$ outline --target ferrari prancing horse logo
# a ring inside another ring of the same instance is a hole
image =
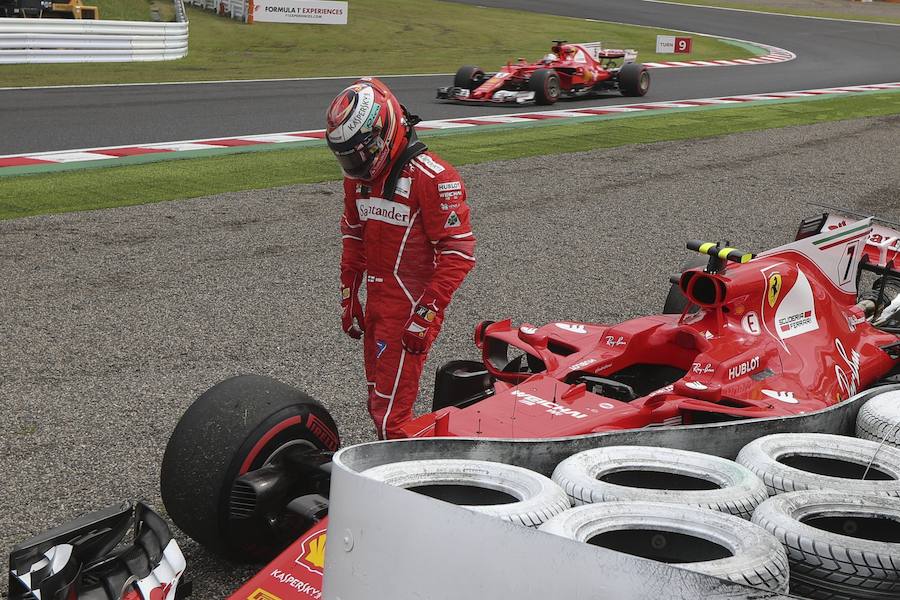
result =
[[[782,286],[782,278],[779,272],[775,272],[768,278],[768,303],[773,309],[779,297]]]

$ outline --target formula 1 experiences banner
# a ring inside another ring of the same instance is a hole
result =
[[[254,0],[252,18],[253,22],[268,22],[306,24],[348,24],[348,1],[300,0]]]

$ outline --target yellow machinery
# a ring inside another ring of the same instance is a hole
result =
[[[60,18],[83,19],[99,19],[99,7],[86,5],[80,0],[69,0],[65,2],[56,2],[44,0],[0,0],[0,17]]]

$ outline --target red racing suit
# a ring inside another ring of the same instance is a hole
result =
[[[368,408],[380,439],[402,437],[401,425],[412,418],[422,370],[427,354],[411,354],[402,347],[401,340],[407,321],[419,301],[437,307],[437,317],[429,332],[429,346],[440,330],[443,313],[455,291],[475,264],[474,251],[475,239],[471,229],[465,189],[457,171],[450,165],[427,151],[409,161],[399,177],[393,198],[382,198],[388,172],[370,182],[348,178],[344,180],[345,207],[341,225],[343,252],[341,263],[342,287],[366,273],[366,293],[364,351],[368,393]]]

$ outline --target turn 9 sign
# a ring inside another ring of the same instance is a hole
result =
[[[689,54],[692,50],[692,38],[688,37],[664,36],[657,36],[656,53],[678,53]]]

